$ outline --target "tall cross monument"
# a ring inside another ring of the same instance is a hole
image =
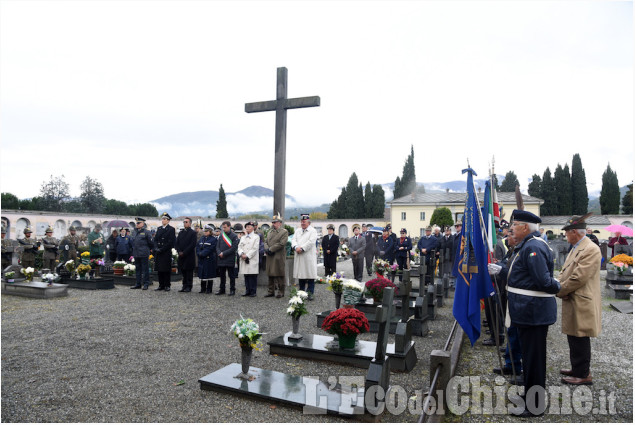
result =
[[[275,145],[274,178],[274,193],[273,214],[279,214],[285,218],[285,187],[286,165],[286,138],[287,116],[287,109],[314,107],[320,106],[320,97],[316,96],[287,99],[287,90],[288,72],[286,67],[279,67],[277,70],[277,81],[276,100],[250,103],[245,103],[245,112],[249,113],[269,111],[276,111]]]

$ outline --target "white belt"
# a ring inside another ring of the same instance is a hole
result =
[[[507,291],[513,293],[529,296],[538,297],[555,297],[555,294],[550,294],[540,291],[536,291],[523,289],[512,287],[507,286]],[[506,310],[505,327],[511,327],[511,319],[509,309],[509,303],[508,301]]]
[[[536,297],[555,297],[555,294],[549,294],[545,292],[522,289],[508,286],[507,288],[508,292],[529,296]]]

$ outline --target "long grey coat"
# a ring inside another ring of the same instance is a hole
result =
[[[273,256],[267,256],[266,265],[267,276],[278,277],[286,276],[285,275],[286,244],[288,239],[288,232],[284,227],[280,227],[280,229],[271,228],[268,233],[265,243],[265,251],[269,250],[273,252]]]

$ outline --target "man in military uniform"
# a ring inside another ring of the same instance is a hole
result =
[[[12,263],[13,250],[13,246],[10,240],[6,238],[6,228],[3,222],[2,227],[2,234],[1,232],[2,242],[1,247],[2,251],[1,256],[1,262],[2,270],[11,265]]]
[[[149,260],[150,252],[153,247],[153,242],[151,234],[145,223],[145,219],[138,217],[136,219],[136,227],[131,237],[133,249],[133,254],[135,262],[136,280],[136,285],[130,288],[133,289],[140,289],[142,286],[142,279],[143,281],[143,290],[147,290],[150,283],[149,274]]]
[[[43,269],[48,269],[52,272],[54,272],[56,266],[56,262],[58,251],[58,243],[57,239],[52,236],[53,232],[53,228],[49,226],[45,232],[45,236],[42,240],[42,244],[44,248],[43,257]]]
[[[506,319],[506,326],[513,325],[517,327],[522,350],[523,372],[525,392],[524,401],[524,411],[512,414],[527,417],[543,415],[546,408],[546,389],[547,334],[549,326],[556,322],[557,314],[557,307],[555,296],[561,289],[561,285],[553,276],[554,263],[551,250],[545,241],[541,238],[538,225],[542,220],[531,212],[520,210],[514,210],[512,216],[512,231],[517,242],[511,262],[508,268],[504,264],[501,271],[501,264],[489,264],[490,274],[497,274],[502,271],[507,276],[508,304],[509,315]]]
[[[170,278],[172,266],[172,248],[174,248],[176,237],[175,229],[169,223],[172,218],[166,211],[161,215],[162,224],[157,230],[154,239],[154,246],[153,250],[155,258],[155,268],[158,274],[159,286],[155,291],[164,291],[169,292],[171,288],[171,278]]]
[[[279,215],[274,215],[272,221],[272,228],[269,230],[264,247],[266,256],[266,269],[268,277],[268,294],[264,297],[271,297],[282,298],[285,293],[286,257],[286,244],[288,240],[288,231],[282,225],[282,219]],[[278,294],[274,295],[277,288]]]
[[[87,241],[89,248],[90,255],[90,259],[99,259],[103,258],[105,245],[103,235],[100,233],[101,229],[101,225],[97,224],[93,229],[93,230],[88,236]]]
[[[40,243],[35,238],[31,238],[32,230],[28,227],[26,227],[23,232],[24,232],[25,238],[17,240],[22,247],[23,251],[20,260],[21,266],[24,268],[30,267],[35,268],[35,257],[37,253]]]
[[[77,249],[79,245],[80,238],[76,234],[76,228],[73,226],[69,226],[69,234],[61,241],[60,246],[62,251],[60,255],[60,260],[65,263],[69,260],[77,260]]]

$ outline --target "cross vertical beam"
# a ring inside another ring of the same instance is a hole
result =
[[[245,103],[245,112],[249,113],[271,111],[276,111],[275,145],[274,174],[274,193],[273,214],[279,214],[285,218],[285,198],[286,176],[286,138],[287,116],[287,109],[293,109],[320,106],[320,97],[316,96],[288,99],[287,94],[288,71],[286,67],[279,67],[277,70],[277,77],[276,100],[250,103]]]

